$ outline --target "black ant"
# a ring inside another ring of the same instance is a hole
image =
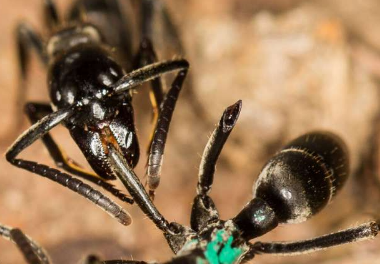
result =
[[[6,153],[6,159],[14,165],[57,182],[84,196],[100,206],[125,224],[130,224],[129,216],[110,200],[81,181],[63,172],[35,162],[16,158],[22,151],[38,139],[41,139],[57,166],[70,173],[90,181],[104,188],[123,201],[133,204],[132,200],[106,181],[116,179],[107,158],[110,144],[125,158],[131,168],[135,167],[139,159],[139,145],[135,130],[132,103],[132,90],[146,82],[150,82],[153,108],[160,116],[156,119],[155,132],[150,144],[150,153],[147,166],[147,182],[152,199],[160,179],[160,171],[167,133],[175,105],[189,66],[185,59],[176,59],[158,63],[150,38],[152,32],[154,12],[161,12],[174,38],[176,34],[165,8],[160,1],[144,0],[139,1],[141,17],[141,43],[138,53],[133,56],[131,35],[127,29],[129,25],[121,9],[117,0],[79,0],[75,2],[66,20],[61,19],[52,0],[44,0],[45,20],[50,32],[46,44],[39,35],[27,25],[21,23],[17,28],[17,39],[21,76],[20,94],[22,95],[27,75],[30,51],[35,51],[48,71],[48,84],[51,104],[37,103],[27,103],[25,109],[26,113],[33,125],[15,141]],[[61,123],[69,130],[72,137],[83,153],[95,173],[88,172],[67,156],[49,134],[50,130]],[[164,96],[160,76],[171,71],[179,71],[166,95]]]
[[[213,183],[216,162],[226,141],[235,125],[241,110],[241,100],[225,110],[218,125],[211,136],[204,150],[200,165],[196,196],[194,200],[191,215],[190,228],[174,222],[169,223],[160,213],[150,199],[148,194],[133,171],[128,162],[112,144],[108,144],[109,152],[108,158],[114,173],[122,182],[141,209],[163,233],[169,245],[176,256],[165,263],[171,264],[235,264],[247,261],[260,254],[276,254],[287,255],[302,254],[348,243],[374,238],[380,230],[380,224],[376,221],[371,221],[349,229],[307,240],[291,242],[261,242],[249,243],[250,240],[261,236],[282,224],[303,222],[323,209],[343,186],[348,177],[349,165],[347,150],[343,141],[337,136],[328,132],[311,132],[294,139],[265,164],[254,187],[254,198],[233,218],[226,221],[219,218],[218,211],[212,199],[208,194]],[[121,260],[100,261],[97,256],[91,256],[86,259],[86,263],[99,264],[147,264],[143,261]],[[26,244],[35,259],[43,250],[39,248],[35,249],[34,244],[26,239],[21,243],[14,240],[17,244]],[[24,252],[25,258],[31,263]],[[46,263],[41,261],[36,264]]]

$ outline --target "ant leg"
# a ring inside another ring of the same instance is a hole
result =
[[[145,66],[157,61],[157,57],[152,44],[151,40],[149,38],[145,38],[140,42],[140,47],[135,59],[135,70]],[[150,100],[152,105],[153,111],[153,123],[154,128],[156,127],[159,113],[160,111],[160,106],[162,102],[164,95],[161,78],[158,77],[150,81],[150,88],[151,86],[150,95]],[[153,135],[154,129],[150,137],[150,141],[148,145],[148,153],[151,146]]]
[[[50,32],[60,24],[60,20],[55,3],[51,0],[44,0],[44,15],[45,25],[47,26],[50,31]]]
[[[0,236],[1,236],[15,243],[23,254],[26,261],[31,264],[49,264],[50,262],[48,257],[43,248],[30,238],[24,234],[21,230],[8,227],[0,224]]]
[[[141,35],[142,39],[154,39],[154,32],[156,32],[154,25],[162,23],[163,25],[163,29],[167,32],[164,32],[169,39],[168,43],[173,46],[173,47],[180,55],[184,55],[184,50],[176,27],[173,23],[168,11],[165,5],[162,1],[156,0],[141,0],[140,3],[140,27]],[[156,15],[160,16],[160,21],[154,21]]]
[[[100,192],[92,188],[92,187],[73,177],[68,174],[60,172],[61,171],[49,167],[29,160],[17,159],[18,154],[38,139],[42,137],[58,124],[64,121],[72,115],[75,111],[75,107],[61,109],[46,116],[33,125],[18,138],[6,152],[6,159],[15,166],[26,170],[54,181],[74,191],[88,199],[103,209],[109,214],[117,219],[121,224],[128,225],[132,222],[129,214],[125,212],[122,208]]]
[[[111,193],[122,201],[132,204],[133,200],[124,194],[119,190],[111,184],[107,182],[97,175],[97,174],[89,172],[84,169],[77,163],[67,156],[64,152],[55,141],[49,133],[47,133],[41,138],[51,157],[59,168],[61,168],[67,172],[87,180],[103,188]],[[41,118],[53,112],[49,104],[33,103],[28,103],[25,107],[25,111],[32,124],[36,123]]]
[[[140,20],[140,28],[142,44],[147,40],[159,51],[164,58],[169,58],[173,56],[179,57],[184,57],[186,54],[179,34],[176,25],[174,24],[167,7],[163,1],[159,0],[139,0]],[[199,99],[193,88],[193,79],[191,74],[188,73],[184,92],[194,115],[203,120],[207,120],[208,118],[206,112],[201,104]],[[160,106],[160,101],[157,99],[157,105]],[[157,32],[163,32],[158,35]],[[169,51],[171,52],[164,52]]]
[[[27,73],[27,68],[29,63],[30,57],[29,50],[32,49],[36,52],[40,60],[44,66],[47,66],[48,60],[48,56],[46,53],[41,36],[27,25],[23,23],[17,26],[16,31],[16,38],[18,54],[18,59],[19,61],[22,80],[25,81]]]
[[[344,244],[366,240],[374,238],[378,233],[380,228],[380,224],[374,221],[370,221],[372,222],[365,223],[359,226],[334,233],[311,239],[307,240],[292,242],[257,242],[251,246],[251,251],[255,254],[269,254],[292,255],[308,253]]]
[[[199,179],[197,187],[197,191],[198,195],[206,195],[210,190],[213,180],[217,160],[225,143],[229,136],[236,123],[240,113],[242,105],[242,101],[240,100],[234,104],[228,107],[224,112],[218,125],[210,137],[208,142],[205,147],[202,157],[199,170]]]
[[[183,59],[173,60],[162,62],[154,63],[133,71],[129,73],[124,76],[118,81],[113,85],[113,91],[107,96],[111,96],[116,93],[119,94],[136,87],[140,85],[145,82],[150,81],[164,74],[174,71],[183,70],[187,70],[189,67],[189,63]]]
[[[168,132],[171,120],[175,107],[177,100],[187,73],[187,69],[179,72],[165,98],[161,106],[161,112],[158,119],[152,142],[150,150],[148,159],[147,172],[147,181],[149,189],[149,194],[153,200],[155,194],[155,190],[158,186],[160,181],[161,169],[163,159],[163,155]]]
[[[113,90],[109,96],[112,96],[112,93],[121,93],[133,88],[145,82],[150,81],[166,73],[177,70],[182,70],[173,82],[172,87],[168,92],[161,108],[161,112],[163,113],[165,107],[167,114],[162,114],[163,118],[160,117],[157,123],[154,137],[152,141],[149,160],[148,161],[148,184],[151,191],[152,197],[154,197],[154,189],[159,185],[159,176],[161,165],[162,155],[167,134],[167,131],[177,98],[188,69],[189,65],[186,60],[180,59],[182,60],[175,60],[151,64],[130,73],[121,78],[114,86]]]
[[[212,199],[208,196],[208,192],[210,191],[213,181],[216,163],[219,156],[224,145],[236,123],[240,113],[242,105],[240,100],[227,108],[224,112],[220,120],[218,125],[213,132],[208,141],[204,150],[201,161],[199,171],[199,178],[197,186],[197,192],[198,194],[194,199],[191,215],[191,225],[192,229],[199,231],[210,222],[219,219],[218,211],[217,210]]]
[[[178,50],[178,54],[182,55],[184,54],[182,45],[177,31],[172,21],[165,5],[162,1],[156,0],[142,0],[139,2],[140,18],[140,49],[136,57],[135,69],[157,61],[157,57],[153,47],[152,41],[156,35],[152,32],[155,32],[154,25],[159,24],[159,22],[155,21],[155,16],[159,15],[164,25],[164,29],[167,30],[170,40],[168,43],[175,43]],[[153,95],[151,96],[152,104],[154,108],[155,114],[158,114],[159,109],[158,109],[163,99],[163,92],[161,80],[157,78],[152,81],[151,86]]]
[[[117,177],[119,178],[141,210],[152,220],[157,227],[165,233],[171,233],[168,221],[161,214],[157,209],[149,198],[147,193],[141,183],[139,179],[130,167],[127,162],[121,154],[116,150],[112,144],[108,144],[108,149],[109,153],[108,157],[111,167]]]
[[[11,240],[15,242],[17,246],[22,253],[27,263],[32,264],[41,264],[43,263],[39,258],[37,254],[34,251],[28,239],[23,232],[19,229],[13,229],[11,230],[10,231],[10,236]]]
[[[31,50],[35,51],[43,65],[46,66],[48,62],[48,57],[44,49],[43,41],[39,35],[32,29],[27,25],[22,23],[18,25],[15,31],[15,34],[17,46],[17,55],[19,64],[19,68],[21,77],[19,81],[17,90],[16,99],[16,105],[24,105],[25,99],[25,89]],[[22,129],[23,122],[22,118],[18,118],[15,125],[5,137],[8,138],[18,133],[16,132]],[[20,108],[16,108],[15,116],[22,116]]]

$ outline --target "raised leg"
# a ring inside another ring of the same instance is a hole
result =
[[[105,181],[100,177],[97,174],[89,172],[84,169],[77,163],[67,156],[64,152],[54,140],[51,135],[48,133],[41,138],[50,155],[54,161],[57,166],[70,173],[77,176],[87,180],[103,188],[111,193],[116,197],[125,202],[132,204],[133,200],[124,194],[119,190],[109,183]],[[34,103],[28,103],[25,108],[26,113],[33,125],[35,123],[40,119],[47,115],[52,113],[52,109],[48,104]]]
[[[207,195],[212,185],[214,176],[216,163],[219,156],[223,147],[231,132],[235,125],[240,113],[242,105],[242,103],[240,100],[234,104],[230,106],[225,110],[219,123],[217,127],[211,135],[203,153],[199,169],[199,179],[197,187],[197,193],[200,195]]]
[[[27,263],[32,264],[49,264],[50,262],[48,257],[41,246],[40,246],[34,241],[25,235],[21,230],[8,227],[0,224],[0,236],[1,236],[15,243],[22,253]]]
[[[208,195],[209,190],[210,191],[213,181],[216,163],[218,158],[225,143],[237,121],[241,110],[242,102],[238,101],[233,105],[227,108],[224,112],[218,125],[213,132],[207,143],[202,156],[199,171],[199,178],[197,186],[197,191],[198,195],[195,197],[192,209],[191,217],[191,221],[190,221],[192,229],[199,231],[211,221],[217,220],[220,217],[212,199]]]
[[[9,162],[17,167],[24,169],[41,176],[46,177],[78,193],[91,201],[103,209],[112,216],[116,218],[122,224],[127,225],[131,223],[131,218],[121,207],[104,195],[90,186],[75,178],[67,174],[61,172],[48,166],[31,161],[16,158],[18,154],[38,139],[39,139],[49,132],[54,127],[68,118],[74,113],[75,109],[76,108],[70,107],[69,108],[61,109],[46,116],[33,125],[17,139],[7,151],[6,154],[6,158]]]
[[[307,240],[292,242],[257,242],[251,246],[251,251],[256,254],[268,254],[291,255],[301,254],[308,253],[332,247],[344,244],[366,240],[374,238],[379,232],[380,226],[378,222],[373,221],[371,222],[365,223],[359,226],[323,236]]]
[[[152,198],[154,198],[155,190],[158,186],[160,181],[161,169],[164,150],[168,132],[171,120],[175,107],[176,103],[188,70],[184,70],[179,72],[173,83],[171,88],[166,95],[161,107],[161,112],[158,119],[151,146],[148,159],[147,170],[147,181],[149,189],[149,193]]]

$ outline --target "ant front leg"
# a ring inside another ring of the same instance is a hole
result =
[[[179,72],[173,83],[171,88],[168,92],[161,106],[161,110],[153,137],[148,159],[147,170],[147,174],[148,178],[147,181],[149,190],[149,194],[152,200],[154,200],[155,190],[159,185],[161,173],[161,169],[166,140],[171,120],[175,107],[177,100],[187,73],[187,69]]]
[[[62,122],[63,122],[72,116],[77,109],[74,107],[68,107],[56,111],[44,117],[33,125],[18,138],[6,152],[6,159],[15,166],[26,170],[54,181],[62,185],[83,196],[103,209],[109,214],[117,219],[121,223],[124,225],[128,225],[131,223],[131,219],[128,213],[106,196],[94,189],[90,186],[75,178],[70,175],[49,167],[43,164],[39,164],[32,161],[16,158],[20,153],[38,139],[42,138],[46,134],[53,128]]]
[[[202,230],[209,222],[220,219],[217,210],[212,199],[208,195],[212,185],[215,171],[216,163],[224,145],[236,123],[241,110],[242,102],[238,101],[233,105],[227,108],[224,112],[217,127],[215,129],[209,139],[204,150],[201,161],[199,171],[199,178],[197,186],[197,192],[198,194],[194,199],[191,216],[191,228],[197,231]]]
[[[111,193],[122,201],[132,204],[133,200],[124,194],[119,190],[109,183],[105,181],[100,177],[97,174],[89,172],[84,169],[77,163],[67,156],[63,150],[62,150],[49,133],[47,133],[41,137],[41,138],[51,157],[54,161],[57,166],[70,173],[77,176],[87,180],[103,188]],[[25,111],[32,124],[36,123],[40,119],[47,115],[52,113],[52,110],[49,104],[33,103],[28,103],[25,107]]]
[[[152,199],[154,196],[154,191],[159,184],[160,174],[164,149],[168,130],[175,105],[189,66],[189,63],[185,60],[181,59],[179,60],[174,60],[163,62],[154,63],[131,72],[126,75],[113,85],[113,91],[107,96],[111,96],[123,93],[145,82],[150,81],[164,74],[174,71],[180,70],[175,79],[162,104],[160,116],[158,120],[151,146],[150,151],[147,169],[148,183]]]
[[[149,157],[147,171],[150,196],[154,196],[154,190],[159,184],[163,153],[170,123],[177,99],[186,76],[187,69],[180,71],[175,79],[162,104],[161,111],[157,124],[152,143]],[[127,189],[135,201],[146,215],[155,223],[158,228],[166,233],[171,233],[167,220],[161,215],[152,202],[138,178],[118,151],[116,151],[112,145],[109,145],[109,159],[111,166],[115,173]],[[140,74],[131,73],[129,78],[123,77],[127,86],[135,79],[138,84],[152,79],[158,75],[156,71],[170,68],[164,63],[159,63],[134,71]],[[118,91],[121,86],[116,86],[115,90]],[[145,70],[145,73],[140,72]],[[152,68],[152,70],[146,70]]]
[[[170,39],[164,43],[175,43],[178,48],[177,54],[183,55],[183,50],[181,42],[176,29],[172,22],[165,5],[161,0],[143,0],[139,1],[140,19],[140,47],[135,59],[134,65],[136,69],[158,61],[154,46],[155,33],[157,30],[153,27],[156,25],[162,23],[166,32]],[[151,89],[150,94],[150,99],[153,109],[153,127],[155,128],[157,124],[159,114],[161,110],[160,107],[164,98],[163,81],[161,78],[157,77],[150,82]],[[153,133],[153,129],[148,146],[148,153],[151,146]],[[156,20],[160,17],[160,21]]]

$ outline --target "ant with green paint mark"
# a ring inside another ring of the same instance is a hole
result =
[[[169,223],[160,213],[152,202],[138,178],[125,159],[112,145],[108,146],[110,151],[108,158],[113,172],[122,182],[140,208],[155,224],[163,233],[169,245],[176,256],[165,263],[170,264],[235,264],[247,261],[259,254],[273,254],[290,255],[307,253],[343,244],[374,238],[380,229],[379,221],[371,221],[349,229],[307,240],[291,242],[260,242],[250,243],[249,241],[271,231],[280,224],[297,223],[307,220],[325,207],[342,187],[347,179],[349,171],[349,164],[346,146],[340,138],[330,132],[311,132],[296,138],[269,160],[262,170],[254,187],[254,198],[233,218],[226,221],[220,219],[216,206],[208,194],[212,185],[217,159],[240,114],[242,103],[239,101],[225,110],[218,125],[211,136],[205,148],[200,165],[197,192],[191,214],[191,226],[187,227],[174,222]],[[0,225],[0,234],[14,241],[19,246],[29,264],[48,264],[48,259],[41,248],[17,229],[4,228]],[[121,260],[112,260],[102,261],[96,256],[86,257],[85,264],[148,264],[143,261]]]

